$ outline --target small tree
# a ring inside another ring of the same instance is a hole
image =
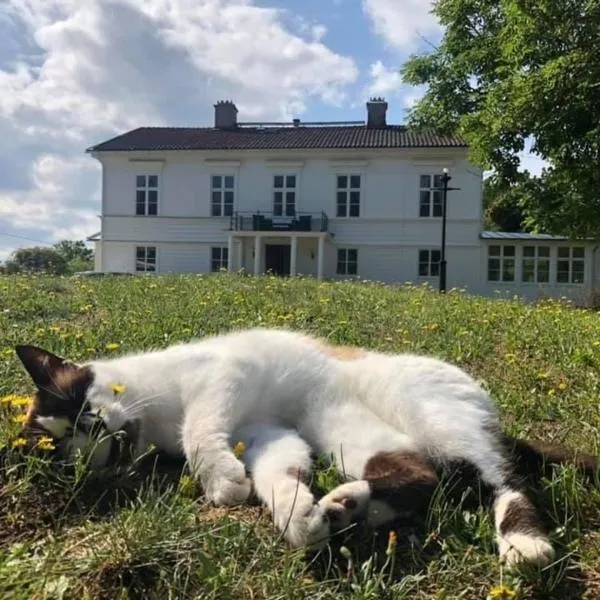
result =
[[[88,264],[93,262],[93,250],[87,247],[84,241],[79,240],[75,241],[71,240],[63,240],[53,245],[53,248],[64,257],[66,261],[70,263],[76,259]]]
[[[29,248],[24,248],[14,251],[4,265],[7,273],[45,273],[57,275],[68,273],[68,264],[64,257],[53,248],[43,247],[33,247]]]

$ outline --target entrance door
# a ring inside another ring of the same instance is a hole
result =
[[[270,271],[279,276],[288,276],[290,273],[290,262],[291,246],[284,244],[266,244],[265,249],[265,265],[266,271]]]

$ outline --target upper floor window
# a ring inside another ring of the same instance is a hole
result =
[[[346,248],[339,248],[337,251],[337,262],[336,273],[339,275],[357,275],[358,249]]]
[[[222,270],[226,270],[228,267],[228,247],[211,247],[211,272],[218,272]]]
[[[522,269],[522,281],[528,283],[548,283],[550,278],[550,248],[547,246],[523,246]]]
[[[211,178],[211,216],[219,217],[226,216],[232,216],[234,207],[234,175],[213,175]]]
[[[338,175],[336,186],[336,217],[360,217],[361,175],[355,174],[353,175]]]
[[[439,268],[441,257],[441,252],[437,249],[427,249],[423,250],[419,250],[418,271],[420,277],[435,277],[439,276]]]
[[[137,246],[135,250],[135,268],[136,272],[155,272],[157,265],[157,251],[155,246]]]
[[[442,175],[420,175],[419,217],[442,217],[443,208]]]
[[[488,248],[488,281],[493,282],[511,282],[515,281],[515,246],[509,245],[490,245]]]
[[[296,175],[274,175],[273,188],[274,186],[273,199],[273,212],[274,216],[294,216],[296,209]]]
[[[561,246],[556,250],[558,251],[557,266],[557,283],[578,284],[584,283],[585,259],[585,248],[578,246],[575,247]]]
[[[136,215],[158,215],[158,175],[136,175]]]

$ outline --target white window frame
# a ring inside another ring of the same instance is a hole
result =
[[[273,193],[272,197],[273,201],[273,216],[280,217],[295,217],[297,210],[298,188],[298,175],[295,173],[273,173]],[[277,210],[277,206],[275,196],[279,193],[283,194],[282,195],[280,210]],[[288,204],[288,194],[293,194],[293,202],[291,206],[291,211],[287,210],[290,208]],[[282,186],[278,187],[276,186],[277,178],[282,178]],[[289,178],[294,177],[294,185],[289,187]]]
[[[335,194],[335,209],[334,213],[336,218],[350,218],[348,219],[360,218],[362,205],[362,196],[363,174],[355,172],[348,172],[346,173],[336,173],[335,178],[336,193]],[[340,204],[339,199],[341,194],[345,195],[343,215],[339,213]],[[358,193],[358,203],[350,201],[353,193]],[[358,214],[351,215],[351,206],[358,206]],[[346,177],[346,186],[340,186],[340,179]],[[352,186],[353,179],[358,177],[358,187]]]
[[[359,253],[357,248],[345,248],[337,248],[336,257],[336,274],[344,276],[354,276],[358,275],[358,267]],[[350,259],[350,252],[354,253],[354,258]],[[353,269],[349,268],[353,264]],[[352,270],[355,272],[350,272]]]
[[[150,246],[144,245],[140,246],[136,245],[134,251],[134,266],[135,272],[140,273],[154,273],[158,272],[158,246]],[[148,268],[151,262],[149,262],[148,253],[149,249],[154,251],[154,259],[153,264],[154,268]],[[138,258],[138,254],[140,250],[143,250],[144,258],[140,261]],[[138,268],[142,261],[144,268]]]
[[[426,278],[439,277],[441,257],[441,250],[438,248],[430,248],[426,249],[418,249],[418,276]],[[422,274],[421,269],[422,266],[426,266],[426,272]],[[434,254],[437,253],[437,260],[434,260]],[[426,254],[426,260],[422,260],[425,252]]]
[[[443,217],[443,195],[441,177],[444,175],[440,173],[423,173],[419,175],[419,193],[418,214],[420,218],[439,218]],[[429,178],[429,184],[424,186],[424,178]],[[427,206],[427,214],[422,214],[422,208]],[[434,214],[436,206],[439,206],[439,214]],[[424,202],[425,193],[428,201]],[[435,200],[439,198],[439,203]],[[439,186],[435,185],[439,182]]]
[[[211,217],[231,217],[235,211],[236,191],[236,177],[235,173],[214,173],[210,175],[210,213]],[[215,195],[219,196],[219,208],[217,215],[214,210],[215,205]],[[230,203],[225,200],[227,193],[231,193],[232,199]],[[220,186],[215,186],[215,180],[218,178],[220,182]],[[226,186],[229,182],[232,186]],[[231,177],[231,181],[227,180]]]
[[[550,284],[551,255],[551,247],[546,245],[537,245],[527,244],[522,247],[521,252],[521,283],[526,284]],[[526,279],[527,269],[527,265],[533,266],[533,280]],[[541,271],[547,273],[547,279],[540,278]],[[545,265],[545,271],[539,268],[541,265]],[[527,255],[528,249],[533,252]],[[544,251],[542,254],[540,250]]]
[[[495,284],[504,283],[515,283],[517,280],[517,246],[513,244],[490,244],[487,248],[486,275],[487,282]],[[499,269],[493,269],[499,271],[499,280],[490,279],[490,262],[493,260],[498,260]],[[505,278],[505,265],[512,263],[513,278]],[[491,253],[492,249],[499,248],[499,254]],[[506,248],[511,248],[513,253],[511,254],[506,252]]]
[[[572,246],[557,246],[556,273],[556,278],[555,280],[557,285],[581,285],[585,284],[586,276],[585,272],[586,266],[585,262],[586,258],[585,246],[576,245]],[[562,272],[566,272],[568,277],[568,281],[559,281],[560,263],[567,263],[567,270]],[[581,263],[581,281],[575,281],[573,268],[575,263]],[[561,250],[568,250],[568,257],[561,256]],[[575,250],[581,250],[581,256],[575,256]]]
[[[215,273],[224,270],[228,270],[229,258],[229,250],[228,246],[212,246],[211,249],[210,261],[211,263],[211,272]],[[218,251],[219,256],[215,258],[216,251]],[[218,268],[214,269],[216,264],[218,264]]]
[[[135,216],[158,216],[160,200],[159,196],[160,182],[160,175],[157,173],[135,173],[135,186],[136,191],[135,198]],[[151,193],[156,193],[156,212],[150,214],[150,197]],[[143,204],[143,212],[138,212],[138,207]],[[156,178],[155,185],[150,184],[154,183],[151,178]],[[143,194],[143,199],[140,201],[140,194]],[[142,177],[143,179],[143,183],[139,182]]]

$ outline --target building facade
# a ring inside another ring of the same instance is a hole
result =
[[[198,128],[139,128],[87,149],[102,165],[101,232],[91,238],[96,247],[96,270],[108,272],[203,273],[222,270],[314,276],[320,278],[358,278],[392,283],[423,282],[438,285],[443,198],[440,180],[444,168],[453,177],[447,199],[446,250],[448,287],[461,287],[478,294],[492,295],[498,290],[534,298],[541,296],[567,296],[579,302],[590,293],[597,278],[594,246],[587,242],[576,244],[550,236],[516,236],[482,232],[482,171],[468,162],[466,144],[462,139],[425,132],[416,134],[401,126],[386,124],[386,101],[374,98],[367,103],[367,122],[266,124],[238,123],[236,106],[230,101],[216,103],[214,127]]]

